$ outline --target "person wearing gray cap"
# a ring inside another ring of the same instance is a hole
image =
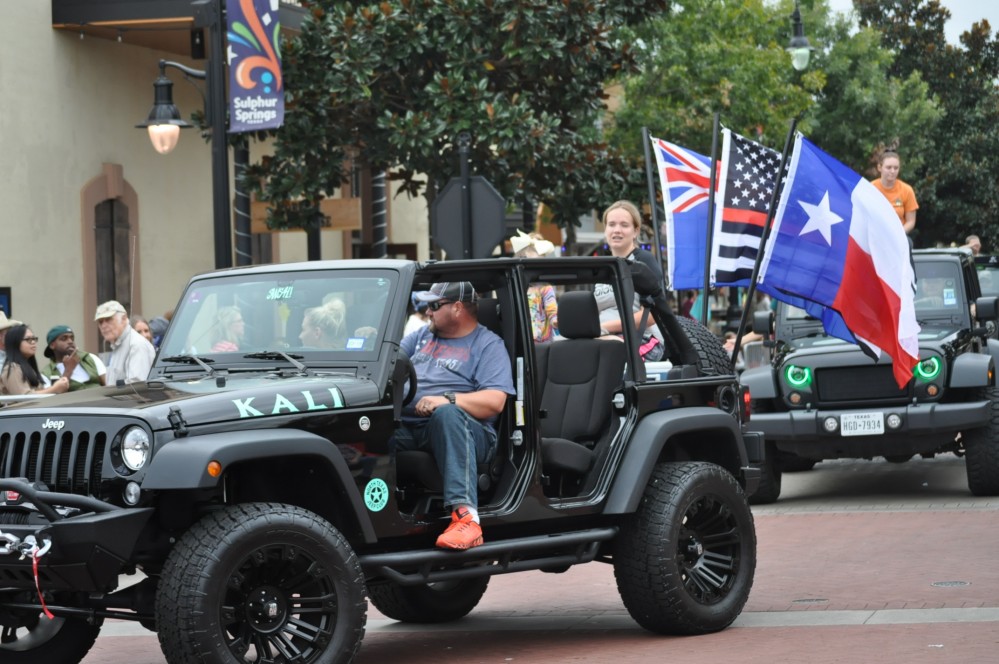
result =
[[[155,357],[155,350],[150,342],[131,327],[124,305],[112,299],[98,306],[94,318],[105,341],[110,344],[111,354],[107,364],[106,385],[122,385],[129,383],[141,382],[147,379]]]

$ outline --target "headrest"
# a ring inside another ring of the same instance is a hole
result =
[[[558,301],[558,318],[559,334],[563,337],[570,339],[595,338],[600,336],[600,325],[599,312],[596,300],[592,292],[588,291],[571,291],[563,294]]]

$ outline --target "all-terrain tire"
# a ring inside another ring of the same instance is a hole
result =
[[[663,463],[655,467],[636,512],[625,519],[614,547],[613,562],[619,592],[631,616],[644,628],[657,633],[684,635],[704,634],[722,630],[736,619],[747,601],[753,582],[756,564],[756,538],[753,518],[744,493],[735,478],[719,465],[701,462]]]
[[[692,345],[697,352],[699,360],[699,375],[733,375],[731,359],[718,337],[698,321],[684,316],[676,316],[677,321]]]
[[[472,611],[485,593],[489,580],[488,576],[455,580],[417,586],[403,586],[390,581],[383,581],[370,584],[368,590],[370,600],[379,611],[388,617],[401,622],[426,624],[450,622],[460,619]]]
[[[82,661],[93,646],[101,629],[101,624],[92,625],[81,619],[57,617],[51,620],[40,613],[25,621],[29,624],[21,626],[8,625],[6,618],[1,624],[4,638],[0,645],[0,662],[7,664],[37,664],[53,662],[72,664]]]
[[[767,441],[765,449],[765,458],[761,470],[760,482],[756,491],[749,498],[750,504],[769,504],[777,501],[781,492],[782,472],[781,459],[774,443]]]
[[[227,507],[204,517],[180,538],[162,568],[155,607],[159,641],[167,662],[175,664],[289,661],[304,664],[345,664],[353,659],[361,645],[366,619],[365,581],[357,558],[344,536],[326,521],[308,510],[283,504],[249,503]]]
[[[963,432],[963,437],[966,453],[966,470],[969,488],[973,495],[982,496],[990,496],[999,495],[999,388],[989,387],[979,391],[979,398],[990,401],[990,414],[989,421],[985,426]]]

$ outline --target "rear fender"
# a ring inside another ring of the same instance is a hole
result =
[[[667,458],[673,450],[667,449],[670,444],[680,439],[689,440],[688,434],[696,434],[697,444],[693,449],[686,447],[680,455],[683,460],[703,460],[717,463],[737,477],[748,464],[746,452],[742,444],[739,423],[731,416],[711,407],[690,407],[680,409],[655,412],[642,419],[632,436],[608,499],[605,514],[622,514],[635,512],[655,465],[665,450]]]

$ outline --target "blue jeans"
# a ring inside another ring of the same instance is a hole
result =
[[[419,422],[408,422],[394,433],[395,450],[422,450],[431,452],[435,458],[443,480],[445,506],[452,509],[461,504],[477,509],[478,464],[490,462],[495,452],[497,437],[492,428],[485,426],[457,406],[449,404],[437,407],[430,417]]]

